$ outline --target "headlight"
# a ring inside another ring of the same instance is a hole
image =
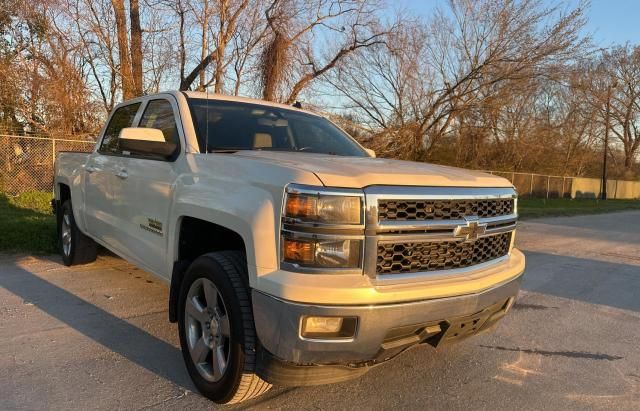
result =
[[[305,186],[292,184],[287,187],[283,205],[281,247],[281,261],[288,270],[304,272],[347,272],[352,273],[361,271],[364,237],[364,194],[361,190]]]
[[[360,267],[361,263],[361,257],[362,241],[357,239],[342,239],[338,237],[319,238],[316,236],[299,234],[294,236],[288,233],[283,233],[282,240],[282,257],[283,261],[297,266],[313,268],[352,269]]]
[[[317,194],[288,193],[286,199],[284,217],[293,221],[328,224],[351,224],[358,225],[362,223],[362,202],[361,197],[351,196],[344,196]]]

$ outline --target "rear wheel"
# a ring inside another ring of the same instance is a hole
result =
[[[246,282],[246,264],[243,254],[235,251],[225,251],[206,254],[193,262],[186,274],[181,286],[178,317],[182,353],[189,373],[199,391],[208,398],[219,403],[238,403],[255,397],[267,391],[272,386],[255,374],[256,356],[256,337],[248,286]]]
[[[77,226],[74,218],[71,200],[66,200],[62,205],[57,218],[58,222],[59,246],[64,264],[68,266],[89,263],[95,261],[97,256],[97,244],[93,240],[82,233]]]

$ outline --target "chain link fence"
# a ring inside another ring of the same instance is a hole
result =
[[[559,176],[530,173],[487,171],[486,172],[506,178],[516,187],[520,198],[544,198],[548,199],[559,198],[577,199],[600,198],[602,191],[602,179],[592,178]],[[640,199],[640,181],[634,181],[607,179],[607,199]]]
[[[94,141],[49,138],[34,136],[21,136],[6,134],[0,134],[0,192],[12,195],[16,195],[22,192],[38,190],[43,191],[52,190],[53,183],[54,164],[57,152],[68,151],[90,152],[95,145]],[[486,172],[506,178],[516,187],[520,197],[525,198],[599,198],[602,187],[600,180],[587,178],[546,175],[531,173],[488,171]],[[633,181],[609,180],[607,186],[608,198],[640,198],[640,182]]]
[[[489,173],[503,177],[507,179],[516,187],[519,197],[526,198],[573,198],[573,188],[575,177],[568,177],[548,175],[544,175],[532,173],[504,172],[494,171],[486,171]]]
[[[90,141],[63,139],[55,139],[33,136],[20,136],[0,134],[0,192],[14,195],[27,191],[51,191],[53,187],[54,164],[57,153],[61,151],[71,151],[90,152],[93,148],[95,143]]]

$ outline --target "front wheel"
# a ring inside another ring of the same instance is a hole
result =
[[[183,357],[192,380],[202,394],[215,402],[231,404],[241,402],[255,397],[267,391],[272,386],[255,374],[256,358],[256,337],[248,286],[244,281],[246,277],[246,265],[243,254],[235,251],[212,252],[196,259],[189,268],[181,285],[178,316],[180,339]]]

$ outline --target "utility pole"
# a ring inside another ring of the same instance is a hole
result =
[[[607,92],[605,118],[604,148],[603,160],[602,181],[601,199],[606,201],[607,197],[607,169],[608,145],[610,126],[610,104],[612,91],[616,86],[616,82],[608,85]]]

